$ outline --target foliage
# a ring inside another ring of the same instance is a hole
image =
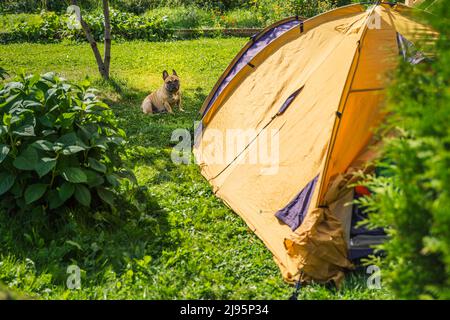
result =
[[[213,27],[215,23],[214,16],[212,12],[193,6],[183,7],[185,6],[173,7],[175,8],[167,7],[162,7],[147,11],[144,15],[153,19],[160,17],[164,17],[169,28],[177,28],[181,29],[207,27]]]
[[[142,191],[138,199],[142,214],[131,215],[112,224],[96,209],[91,210],[96,223],[85,223],[85,216],[74,210],[69,216],[69,221],[55,231],[37,232],[41,217],[32,218],[25,227],[0,214],[0,262],[0,281],[14,290],[44,299],[287,299],[294,289],[283,282],[280,272],[267,248],[247,227],[244,222],[215,196],[195,165],[174,165],[171,160],[171,135],[174,129],[183,128],[192,131],[193,121],[199,119],[198,109],[215,82],[229,62],[246,42],[245,38],[215,38],[186,41],[148,43],[144,41],[122,42],[114,45],[113,75],[114,85],[100,80],[89,46],[76,44],[37,44],[21,43],[2,46],[1,64],[9,70],[25,65],[34,73],[52,69],[75,81],[82,81],[87,73],[116,114],[120,127],[125,128],[129,142],[124,163],[133,168]],[[138,108],[143,98],[162,84],[161,70],[175,68],[181,78],[185,112],[150,116],[143,115]],[[348,278],[342,291],[335,292],[318,285],[307,287],[301,291],[300,299],[387,299],[391,297],[387,290],[369,290],[366,286],[367,275],[363,273]],[[81,267],[81,290],[68,290],[66,268],[73,264]],[[119,203],[116,207],[119,212],[125,208]]]
[[[165,17],[168,28],[179,29],[212,28],[253,28],[264,27],[266,22],[262,20],[260,15],[255,14],[254,10],[248,9],[235,9],[224,12],[213,9],[203,9],[193,6],[181,6],[173,8],[167,7],[162,7],[147,11],[144,15],[154,19],[158,17]]]
[[[70,4],[70,0],[2,0],[0,3],[0,12],[9,13],[35,13],[39,12],[43,10],[48,11],[65,12],[67,8]],[[84,9],[89,9],[89,10],[97,8],[100,5],[98,0],[83,0],[79,2],[82,3]]]
[[[20,75],[17,80],[0,85],[0,208],[11,213],[45,212],[52,215],[66,206],[72,206],[78,203],[86,207],[97,207],[103,204],[113,207],[121,176],[130,176],[130,172],[124,171],[120,154],[124,142],[125,132],[119,128],[111,110],[95,96],[93,89],[87,88],[87,83],[80,86],[71,84],[51,73],[41,76],[28,76]]]
[[[6,79],[6,78],[8,75],[8,73],[4,68],[0,67],[0,80],[2,80]]]
[[[21,13],[23,14],[1,14],[0,17],[0,32],[8,32],[20,23],[27,22],[27,23],[32,25],[40,23],[42,17],[38,14],[27,14]]]
[[[133,13],[140,14],[148,10],[165,6],[169,7],[186,6],[195,6],[199,8],[210,9],[228,10],[238,8],[250,6],[252,0],[224,0],[220,1],[214,0],[110,0],[111,6],[120,10]],[[3,0],[0,3],[0,12],[15,13],[30,13],[37,12],[44,10],[59,12],[64,12],[70,3],[66,0]],[[101,5],[101,1],[91,0],[83,0],[79,2],[85,10],[91,10],[98,9]]]
[[[339,0],[337,1],[323,0],[254,0],[254,6],[257,10],[257,14],[265,21],[272,23],[282,18],[292,16],[311,17],[332,9],[336,7],[345,5],[352,2],[349,0]]]
[[[154,41],[169,39],[173,36],[171,29],[208,28],[260,28],[286,17],[295,15],[309,17],[342,5],[349,4],[351,0],[317,0],[311,1],[301,0],[275,1],[263,0],[241,1],[180,1],[129,0],[125,1],[112,1],[111,19],[113,39],[120,39],[133,40],[138,39]],[[5,32],[0,34],[0,43],[23,42],[57,42],[63,39],[70,39],[78,41],[86,41],[82,30],[71,29],[67,27],[68,17],[63,10],[57,10],[51,6],[52,1],[42,1],[43,8],[56,10],[55,12],[42,10],[40,15],[6,15],[0,18],[0,25]],[[82,10],[84,18],[91,28],[96,40],[102,40],[103,34],[103,15],[101,9],[83,2]]]
[[[450,183],[450,131],[448,125],[450,121],[450,23],[448,19],[450,8],[445,1],[436,1],[431,8],[436,17],[425,15],[424,19],[441,34],[434,50],[436,55],[432,61],[418,65],[402,63],[397,72],[396,79],[390,93],[388,111],[390,115],[385,130],[396,130],[396,137],[385,138],[384,159],[379,164],[383,174],[378,177],[370,177],[367,184],[376,193],[372,198],[364,199],[363,203],[371,214],[368,224],[374,227],[381,226],[388,229],[391,240],[381,247],[387,254],[387,258],[380,262],[383,266],[383,278],[386,279],[398,297],[411,299],[424,298],[450,299],[450,193],[448,187]]]
[[[41,19],[32,23],[26,21],[16,24],[9,32],[0,34],[0,43],[23,42],[58,42],[66,39],[71,40],[82,41],[86,40],[83,30],[74,28],[69,28],[67,15],[58,15],[53,12],[44,12],[41,13]],[[168,29],[164,19],[156,17],[152,18],[140,16],[114,10],[110,11],[112,39],[126,39],[130,40],[139,39],[143,39],[151,41],[163,40],[171,37],[171,33]],[[104,33],[104,17],[102,11],[96,11],[92,13],[83,15],[83,18],[89,26],[95,39],[102,40]]]

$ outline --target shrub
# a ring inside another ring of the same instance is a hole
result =
[[[134,15],[129,13],[112,10],[111,13],[111,25],[113,38],[131,40],[137,39],[155,41],[171,38],[172,34],[167,25],[166,20],[161,17],[150,18],[141,16]],[[95,16],[88,16],[87,21],[89,22],[95,19],[100,22],[100,26],[101,34],[103,36],[104,29],[103,28],[103,22],[104,18],[102,14]]]
[[[106,204],[113,206],[121,179],[128,177],[132,179],[132,174],[124,169],[121,157],[125,135],[124,131],[118,128],[114,115],[107,105],[98,100],[93,89],[89,89],[86,83],[81,86],[71,84],[51,73],[40,76],[20,76],[16,81],[0,84],[0,208],[12,213],[30,212],[36,210],[47,213],[54,213],[62,207],[79,205],[92,208]]]
[[[78,41],[86,41],[84,33],[82,29],[69,29],[67,24],[68,16],[64,15],[60,16],[53,12],[44,12],[41,13],[41,19],[32,23],[24,22],[15,25],[10,32],[6,33],[0,34],[0,43],[23,42],[57,42],[66,39]],[[164,19],[160,17],[153,18],[140,16],[115,10],[110,11],[112,38],[116,40],[133,40],[137,39],[153,41],[169,39],[172,35]],[[82,15],[84,19],[90,27],[92,34],[96,40],[103,40],[104,30],[104,17],[102,11],[95,11],[94,13]]]
[[[226,10],[244,7],[248,7],[252,4],[253,0],[172,0],[110,0],[111,6],[120,10],[133,13],[140,14],[148,10],[164,6],[174,7],[179,6],[188,6],[195,5],[196,7],[208,9],[214,8],[215,9]],[[46,10],[58,12],[64,12],[70,3],[68,0],[2,0],[0,3],[0,12],[11,13],[29,13],[38,12],[42,10]],[[84,10],[92,10],[101,8],[101,1],[95,0],[83,0],[79,2]]]
[[[62,24],[61,18],[53,12],[43,12],[40,16],[41,19],[33,22],[29,21],[21,22],[15,25],[10,32],[2,34],[0,39],[0,43],[17,42],[25,41],[30,42],[43,41],[48,42],[57,41],[62,38],[61,28]]]
[[[16,25],[23,22],[27,22],[30,24],[37,24],[40,22],[41,18],[39,14],[9,14],[1,15],[0,13],[0,32],[6,32],[11,31],[12,28]]]
[[[348,0],[277,0],[273,1],[271,0],[255,0],[254,5],[262,20],[272,23],[282,18],[296,15],[304,17],[310,17],[332,9],[336,7],[345,5],[352,2]]]
[[[31,13],[40,12],[41,10],[45,10],[59,12],[65,12],[67,8],[70,4],[70,1],[66,0],[2,0],[0,3],[0,12],[11,13]],[[94,0],[82,0],[81,2],[84,9],[92,9],[96,8],[100,5],[100,1]]]
[[[450,118],[450,23],[446,18],[450,15],[450,7],[442,0],[436,2],[431,8],[436,16],[432,18],[426,16],[430,25],[441,33],[435,48],[436,54],[432,62],[414,66],[407,63],[401,64],[389,97],[388,109],[389,115],[387,129],[397,128],[398,137],[385,138],[384,159],[379,165],[383,170],[382,176],[369,178],[367,184],[375,193],[373,197],[364,199],[363,203],[370,214],[368,224],[374,227],[381,226],[388,230],[391,240],[381,246],[388,256],[381,262],[383,278],[391,287],[398,297],[410,299],[425,298],[450,299],[450,132],[449,128]]]
[[[169,28],[181,29],[190,28],[209,27],[213,27],[215,22],[213,12],[193,6],[183,7],[185,6],[174,7],[176,8],[166,7],[162,7],[151,10],[146,12],[145,16],[154,19],[164,17]]]
[[[261,28],[265,27],[266,22],[252,10],[235,9],[226,12],[220,16],[220,20],[219,24],[226,28],[255,28],[257,27]]]

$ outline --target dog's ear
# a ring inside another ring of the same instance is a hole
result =
[[[163,76],[163,80],[165,80],[169,75],[167,71],[165,69],[162,74]]]
[[[172,72],[173,70],[173,75],[178,76],[175,70],[173,68]]]

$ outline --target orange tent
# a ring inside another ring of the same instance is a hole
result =
[[[400,54],[414,63],[422,59],[421,55],[411,56],[409,40],[416,40],[418,35],[429,35],[433,32],[412,18],[411,9],[403,5],[381,3],[367,8],[360,4],[345,6],[303,21],[296,18],[285,19],[265,29],[248,43],[226,69],[202,107],[202,121],[197,131],[194,153],[202,173],[212,186],[215,194],[244,219],[248,225],[264,242],[273,254],[287,281],[308,280],[341,282],[344,270],[353,267],[347,256],[347,238],[344,231],[349,212],[343,204],[352,199],[347,192],[349,176],[344,175],[370,160],[373,156],[367,146],[373,143],[373,129],[382,120],[383,114],[379,109],[384,100],[387,77],[396,66]]]

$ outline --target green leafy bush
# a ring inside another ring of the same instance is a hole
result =
[[[63,35],[61,31],[62,21],[60,17],[53,12],[44,12],[40,14],[41,19],[37,21],[31,22],[26,21],[16,24],[9,32],[1,34],[0,39],[0,43],[16,42],[20,42],[24,41],[29,42],[34,42],[41,41],[48,42],[57,41],[62,38]]]
[[[425,16],[431,26],[441,34],[435,48],[435,56],[432,62],[418,65],[401,64],[391,91],[387,110],[390,114],[386,128],[398,132],[397,137],[385,138],[384,160],[379,163],[383,175],[376,177],[369,177],[367,184],[374,192],[373,196],[362,201],[370,214],[368,224],[374,227],[380,226],[387,228],[391,240],[380,247],[387,253],[386,259],[376,262],[381,264],[383,279],[393,290],[398,297],[407,299],[430,298],[450,299],[450,293],[450,110],[450,23],[447,18],[450,14],[450,8],[446,1],[437,1],[430,9],[434,11],[435,16]]]
[[[23,14],[0,14],[0,32],[7,32],[11,31],[14,27],[14,26],[19,24],[20,23],[27,22],[30,24],[37,24],[41,21],[41,16],[38,14],[27,14],[21,13]]]
[[[70,4],[70,1],[66,0],[2,0],[0,3],[0,12],[9,13],[35,13],[44,10],[59,12],[65,12],[67,8]],[[101,5],[101,1],[93,0],[83,0],[78,2],[82,5],[84,9],[94,9]]]
[[[254,5],[256,10],[256,14],[260,16],[260,18],[269,23],[273,23],[283,18],[296,15],[304,17],[311,17],[337,7],[349,4],[351,0],[254,0]]]
[[[17,81],[0,84],[0,207],[12,213],[39,210],[45,212],[54,212],[64,206],[74,206],[78,204],[93,208],[103,204],[113,205],[122,177],[133,177],[131,173],[124,170],[121,158],[125,135],[124,131],[118,128],[114,115],[107,105],[98,100],[93,89],[87,88],[88,82],[81,86],[71,84],[51,73],[40,76],[20,76]]]
[[[207,27],[213,27],[215,23],[214,15],[212,11],[210,11],[193,6],[181,6],[177,7],[162,7],[147,11],[144,16],[154,19],[160,17],[164,17],[169,28],[176,28],[181,29]]]
[[[110,0],[110,5],[122,11],[130,12],[140,14],[148,10],[164,6],[172,7],[181,6],[188,6],[195,5],[196,7],[208,9],[214,8],[215,9],[226,10],[250,6],[254,0],[224,0],[220,1],[216,0]],[[62,0],[2,0],[0,3],[0,12],[15,13],[32,13],[44,10],[59,12],[65,12],[70,2]],[[84,10],[92,10],[99,9],[102,5],[100,0],[83,0],[78,2]]]
[[[16,24],[9,32],[4,33],[0,33],[0,43],[25,42],[58,42],[64,39],[79,41],[86,41],[84,31],[80,29],[72,29],[68,27],[68,16],[45,11],[41,13],[41,19],[32,23],[27,21]],[[153,17],[139,16],[129,13],[112,10],[110,13],[112,38],[118,40],[134,40],[138,39],[151,41],[164,40],[169,38],[173,35],[167,26],[166,20],[161,17]],[[83,15],[83,19],[87,22],[95,39],[98,40],[103,40],[104,32],[104,17],[102,11],[96,11],[92,13]]]

